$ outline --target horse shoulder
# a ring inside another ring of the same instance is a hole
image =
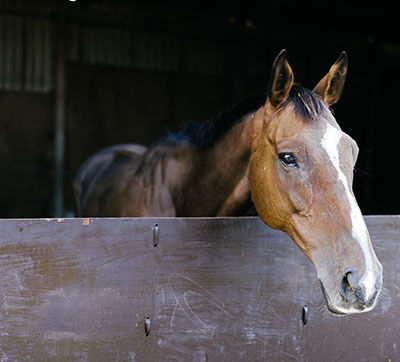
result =
[[[167,143],[161,144],[155,149],[151,158],[143,167],[142,174],[138,173],[136,176],[141,180],[142,187],[141,198],[146,199],[138,203],[143,207],[144,216],[173,217],[177,216],[179,208],[180,200],[182,196],[182,183],[184,183],[187,175],[192,166],[193,156],[192,146],[185,143]]]

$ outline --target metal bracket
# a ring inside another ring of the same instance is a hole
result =
[[[309,309],[307,305],[304,305],[302,309],[302,322],[304,326],[307,324],[309,315]]]
[[[156,222],[156,224],[154,224],[153,229],[153,246],[156,247],[158,246],[159,238],[159,226]]]
[[[148,315],[145,319],[145,326],[144,326],[146,338],[147,337],[150,335],[151,329],[151,320],[149,316]]]

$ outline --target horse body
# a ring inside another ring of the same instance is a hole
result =
[[[138,146],[117,146],[101,152],[88,160],[78,173],[75,183],[79,213],[85,216],[224,216],[244,214],[253,202],[261,219],[269,226],[287,233],[316,267],[328,309],[337,314],[359,313],[370,310],[374,307],[382,285],[382,267],[375,255],[365,223],[352,191],[353,168],[358,154],[357,143],[341,130],[329,108],[339,100],[347,70],[347,58],[344,52],[312,91],[293,84],[293,74],[283,50],[275,60],[266,94],[249,98],[206,122],[189,126],[179,134],[163,138],[148,149]]]
[[[78,209],[78,213],[82,216],[130,216],[134,217],[187,216],[219,216],[240,215],[247,211],[251,205],[250,186],[248,176],[250,144],[245,145],[239,138],[246,134],[243,130],[249,124],[245,121],[236,124],[215,146],[201,152],[185,138],[172,135],[161,140],[148,149],[138,145],[121,145],[108,148],[91,157],[81,168],[74,182],[74,186]],[[217,191],[210,193],[211,188]],[[218,168],[211,166],[218,164]]]

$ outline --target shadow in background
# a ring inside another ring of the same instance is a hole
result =
[[[396,10],[376,3],[369,7],[336,3],[282,1],[268,2],[154,1],[78,0],[74,2],[59,0],[0,0],[0,168],[2,174],[0,196],[0,217],[47,217],[53,215],[54,149],[56,102],[56,50],[60,40],[60,23],[63,30],[65,45],[65,151],[62,163],[64,188],[64,214],[73,213],[74,205],[71,184],[76,171],[85,159],[102,148],[113,144],[130,142],[148,145],[168,130],[177,131],[186,120],[203,121],[244,97],[264,91],[273,59],[282,48],[286,48],[298,82],[311,89],[343,50],[348,51],[349,71],[342,100],[333,109],[342,128],[358,142],[361,151],[357,166],[354,189],[363,212],[369,214],[394,214],[400,212],[396,177],[398,152],[397,113],[400,55]]]

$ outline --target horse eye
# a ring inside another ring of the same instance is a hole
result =
[[[284,167],[298,167],[298,163],[296,158],[292,153],[284,152],[285,153],[280,153],[279,156],[280,161]]]

